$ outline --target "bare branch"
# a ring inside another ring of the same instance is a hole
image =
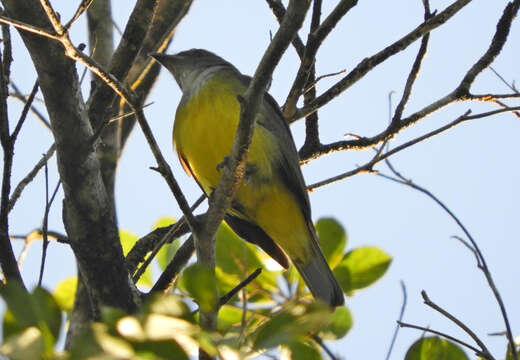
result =
[[[0,205],[0,261],[1,269],[7,282],[14,281],[19,283],[24,287],[23,282],[11,244],[9,237],[9,196],[11,188],[11,174],[13,162],[14,150],[14,143],[9,133],[9,123],[7,107],[7,99],[8,95],[7,84],[7,77],[10,72],[9,66],[11,65],[10,52],[5,59],[0,58],[0,141],[3,151],[3,166]],[[4,49],[10,49],[9,43]],[[4,33],[7,30],[3,29]]]
[[[471,337],[478,345],[481,349],[482,354],[487,358],[492,358],[491,354],[485,345],[477,335],[467,326],[461,321],[453,315],[439,306],[430,299],[427,294],[426,291],[422,290],[421,293],[422,296],[426,305],[432,308],[440,313],[445,317],[452,321]]]
[[[266,1],[273,12],[279,23],[281,23],[286,13],[286,10],[283,4],[280,0],[266,0]],[[298,35],[293,38],[292,44],[296,51],[300,59],[302,59],[304,55],[305,47],[304,43]]]
[[[66,23],[65,28],[69,29],[72,24],[88,9],[93,2],[93,0],[82,0],[72,18]]]
[[[410,97],[413,85],[419,73],[422,62],[425,57],[428,45],[430,32],[423,36],[420,47],[406,82],[402,97],[396,109],[390,126],[397,126],[401,120],[402,114],[405,107]],[[430,12],[429,2],[424,0],[425,13],[424,18],[426,22],[432,15]]]
[[[56,147],[55,143],[53,143],[48,150],[43,156],[29,173],[22,179],[16,187],[11,196],[9,200],[9,205],[8,209],[11,211],[24,189],[29,183],[33,181],[38,172],[43,168],[48,161],[54,154]]]
[[[489,66],[489,68],[504,84],[510,89],[514,92],[518,94],[518,91],[514,86],[504,79],[504,77],[499,73],[491,66]]]
[[[30,25],[23,22],[8,18],[4,16],[0,16],[0,23],[11,25],[19,29],[54,40],[60,40],[59,36],[49,32],[47,30]]]
[[[19,100],[25,104],[26,102],[27,104],[28,97],[23,94],[22,93],[13,81],[12,80],[10,84],[14,91],[14,93],[10,93],[10,97],[11,96]],[[51,130],[51,126],[49,122],[43,114],[33,105],[31,105],[30,109],[33,113],[48,130]]]
[[[11,140],[13,143],[15,142],[23,124],[31,107],[39,87],[38,80],[36,80],[32,90],[26,102],[16,126],[12,134],[11,135]]]
[[[219,306],[222,306],[228,303],[231,298],[235,295],[241,290],[245,288],[248,284],[255,280],[261,273],[262,272],[262,268],[257,268],[254,272],[250,274],[247,278],[243,280],[236,286],[227,293],[219,298]]]
[[[367,73],[386,60],[397,53],[405,49],[415,41],[443,24],[447,21],[472,0],[457,0],[437,15],[430,18],[399,40],[395,42],[379,52],[361,61],[350,73],[324,93],[316,98],[312,103],[296,111],[291,118],[291,122],[310,114],[336,97],[360,79]]]
[[[331,350],[329,348],[323,341],[319,336],[314,334],[315,335],[312,335],[313,340],[322,348],[329,357],[332,360],[339,360],[339,358],[333,354]]]
[[[480,356],[488,360],[496,360],[489,354],[485,354],[480,350],[473,346],[461,340],[449,335],[429,328],[398,321],[398,325],[401,327],[411,328],[424,331],[425,332],[430,333],[441,336],[445,338],[461,345],[471,350],[478,356]]]
[[[357,4],[357,0],[341,0],[323,22],[322,24],[317,24],[314,19],[314,27],[309,34],[305,48],[304,56],[302,60],[295,79],[283,106],[285,118],[292,118],[297,113],[296,105],[299,98],[303,93],[308,81],[308,73],[314,74],[313,69],[317,52],[322,43],[332,30],[346,13]],[[310,107],[317,100],[313,100],[310,104],[303,107]],[[311,112],[303,114],[297,118],[309,115]],[[321,12],[321,9],[316,10]],[[318,110],[315,107],[314,111]]]
[[[48,217],[51,206],[60,187],[62,181],[58,181],[58,182],[52,195],[50,199],[49,198],[48,175],[48,170],[47,163],[45,163],[45,207],[43,219],[42,224],[42,234],[43,238],[42,253],[40,269],[39,277],[38,282],[38,286],[42,287],[42,282],[47,250],[49,242],[48,235]]]
[[[403,298],[402,304],[396,328],[392,337],[392,338],[385,360],[389,360],[392,353],[393,348],[396,341],[400,326],[402,322],[407,303],[407,294],[406,287],[405,283],[401,280],[400,282]]]
[[[517,358],[517,352],[509,320],[501,295],[496,286],[493,279],[484,257],[479,248],[476,242],[462,223],[450,209],[434,195],[426,189],[414,184],[411,180],[407,179],[394,169],[390,162],[386,161],[387,164],[397,178],[390,177],[383,174],[378,174],[378,175],[388,179],[411,187],[425,194],[433,200],[446,211],[462,230],[469,240],[471,244],[471,246],[461,239],[463,244],[470,249],[477,259],[477,266],[482,270],[498,304],[506,327],[507,337],[512,351],[513,359]],[[423,297],[426,303],[431,306],[431,302],[424,291]]]
[[[190,236],[180,247],[175,254],[173,258],[167,266],[157,281],[154,285],[150,293],[159,292],[167,292],[172,286],[181,270],[187,263],[191,257],[195,250],[193,236]]]

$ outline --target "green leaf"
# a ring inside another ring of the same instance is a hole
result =
[[[284,350],[286,350],[287,354],[284,354],[283,359],[296,360],[321,360],[322,358],[321,354],[319,350],[314,343],[310,342],[303,339],[299,341],[290,342],[288,345],[284,346]]]
[[[377,281],[387,270],[392,260],[392,258],[379,248],[373,247],[362,247],[352,250],[346,254],[341,262],[334,270],[334,274],[345,292],[350,294],[355,290],[367,287]]]
[[[71,312],[73,307],[77,285],[77,278],[78,277],[75,276],[64,279],[58,283],[54,290],[53,295],[57,303],[62,310],[69,313]]]
[[[39,327],[42,333],[47,349],[52,349],[56,340],[58,339],[61,329],[62,313],[56,301],[48,291],[40,287],[36,287],[32,293],[32,304],[38,321]],[[52,333],[48,334],[47,329]]]
[[[6,303],[8,311],[5,313],[3,321],[4,333],[4,338],[6,338],[14,333],[19,332],[31,326],[37,326],[38,321],[35,314],[32,310],[31,303],[31,296],[18,282],[10,282],[3,286],[0,287],[0,294]]]
[[[510,345],[510,344],[507,345],[506,360],[512,360],[514,359],[512,349]],[[520,351],[520,346],[516,340],[515,341],[515,346],[518,354]]]
[[[72,343],[72,347],[70,350],[70,360],[83,359],[94,359],[96,355],[99,355],[103,352],[101,346],[97,342],[93,331],[91,327],[86,327],[81,329],[79,334]]]
[[[142,314],[152,313],[166,315],[181,318],[191,317],[190,311],[186,304],[176,295],[172,294],[150,294],[147,298],[147,300],[142,308]]]
[[[175,223],[176,222],[175,218],[166,216],[159,218],[154,224],[153,223],[152,230],[158,229],[157,228],[169,226]]]
[[[156,259],[160,268],[163,272],[172,259],[179,247],[179,239],[174,239],[172,243],[168,243],[162,246],[160,250],[158,252],[156,256]]]
[[[119,235],[121,243],[123,249],[123,253],[125,257],[139,239],[138,236],[132,233],[125,230],[120,230]],[[138,281],[136,285],[147,287],[153,286],[152,279],[151,267],[149,266],[142,275]]]
[[[124,256],[126,256],[128,253],[139,239],[140,238],[136,235],[128,231],[124,230],[120,230],[119,233],[120,240],[122,247]]]
[[[258,268],[261,267],[265,269],[261,260],[261,250],[257,247],[248,243],[239,237],[224,223],[219,228],[217,233],[216,248],[216,272],[219,290],[222,294],[226,293],[232,289],[248,275]],[[254,281],[258,288],[269,291],[276,291],[278,288],[276,280],[277,271],[264,271]],[[247,289],[253,289],[252,285],[248,285]]]
[[[179,243],[178,239],[174,239],[172,242],[164,245],[162,247],[156,255],[156,259],[161,270],[164,270],[171,260],[179,247]],[[165,227],[173,225],[177,221],[172,217],[162,217],[155,222],[152,228],[153,231],[158,228]]]
[[[223,223],[218,230],[216,239],[216,263],[225,273],[242,276],[245,272],[251,272],[262,265],[253,246],[248,244],[234,233],[227,224]]]
[[[242,320],[243,313],[243,309],[228,305],[224,305],[219,309],[218,316],[218,330],[222,333],[224,333],[234,326],[240,325]]]
[[[199,305],[200,309],[205,312],[210,311],[216,307],[218,302],[218,299],[216,287],[216,283],[214,273],[211,269],[201,264],[193,264],[186,268],[183,272],[181,279],[182,286],[190,293]]]
[[[13,360],[40,359],[44,357],[42,356],[45,352],[45,347],[41,332],[37,327],[27,327],[24,331],[17,335],[10,336],[0,347],[0,354],[8,357]]]
[[[90,326],[92,327],[93,334],[95,341],[100,347],[104,353],[118,359],[121,358],[125,359],[127,358],[129,359],[134,358],[135,352],[132,347],[130,343],[121,337],[112,335],[109,331],[106,325],[101,323],[94,323]]]
[[[320,246],[329,264],[332,269],[338,265],[342,260],[347,242],[347,235],[345,230],[341,224],[336,220],[332,218],[320,218],[315,225],[316,230],[319,240]]]
[[[330,322],[325,329],[320,332],[320,337],[325,340],[336,340],[344,337],[349,331],[353,325],[353,321],[352,316],[348,308],[344,306],[336,307],[334,313]]]
[[[253,348],[257,350],[271,348],[283,344],[287,344],[297,340],[301,337],[310,333],[315,333],[325,326],[329,322],[331,315],[329,307],[319,303],[315,302],[310,304],[296,303],[291,303],[283,310],[274,316],[257,329],[253,335]]]
[[[449,341],[436,336],[425,337],[418,340],[410,347],[405,356],[405,360],[430,360],[434,359],[451,360],[469,360],[469,359],[462,349],[457,345]]]
[[[175,341],[171,340],[162,340],[160,341],[155,341],[133,342],[132,343],[133,346],[139,359],[151,359],[155,360],[160,359],[169,359],[188,360],[189,358],[186,353]]]
[[[61,311],[51,294],[42,288],[35,288],[31,295],[19,284],[15,282],[11,282],[0,288],[0,294],[7,303],[8,310],[4,315],[3,321],[5,338],[20,332],[32,326],[37,327],[43,340],[47,352],[52,352],[61,328]]]

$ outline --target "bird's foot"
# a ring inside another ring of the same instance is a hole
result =
[[[225,166],[227,166],[231,159],[231,157],[229,156],[224,156],[223,161],[218,164],[216,168],[216,169],[219,173]]]

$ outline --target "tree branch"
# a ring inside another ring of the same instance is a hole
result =
[[[9,221],[8,217],[9,211],[9,198],[11,187],[11,174],[13,162],[14,150],[14,140],[9,133],[9,123],[7,107],[8,90],[7,85],[8,78],[10,71],[9,67],[11,63],[10,44],[10,36],[5,39],[8,43],[4,48],[4,52],[0,58],[0,141],[3,151],[3,167],[1,191],[0,206],[0,262],[1,268],[7,282],[16,281],[23,287],[25,286],[23,282],[11,244],[9,236]],[[2,26],[4,32],[6,32],[5,26]]]
[[[400,121],[398,126],[390,124],[384,131],[372,137],[362,137],[352,140],[340,141],[321,146],[313,152],[301,158],[304,163],[326,154],[338,151],[367,149],[384,142],[393,137],[403,130],[421,120],[427,116],[456,101],[471,100],[470,87],[476,76],[495,59],[502,49],[508,36],[511,24],[518,10],[518,2],[516,1],[506,7],[498,23],[495,35],[488,49],[471,69],[470,68],[459,85],[453,91]],[[351,78],[355,82],[365,73],[357,75],[357,69],[371,70],[367,66],[380,56],[386,55],[388,51],[403,45],[403,41],[418,34],[422,31],[426,33],[445,22],[471,0],[459,0],[439,14],[432,17],[402,39],[373,56],[364,60],[339,83],[344,83]],[[317,101],[335,87],[316,99]]]
[[[488,360],[496,360],[489,354],[485,354],[477,348],[461,340],[447,334],[428,328],[399,321],[396,321],[400,327],[404,327],[411,328],[419,330],[441,336],[445,338],[461,345],[473,351],[476,355],[484,358]]]
[[[214,270],[215,258],[215,247],[214,236],[230,205],[233,197],[240,185],[244,176],[248,150],[255,124],[255,119],[261,100],[266,89],[273,71],[302,24],[307,10],[310,4],[309,0],[291,0],[285,17],[273,39],[266,51],[244,96],[239,99],[241,103],[241,114],[229,162],[224,169],[218,185],[210,200],[210,204],[206,220],[195,238],[196,249],[198,261]],[[209,312],[201,312],[201,326],[207,330],[216,330],[216,317],[218,309],[218,304],[214,304],[213,310]]]
[[[186,265],[195,250],[195,244],[194,246],[193,236],[190,236],[180,247],[175,254],[173,258],[167,266],[161,275],[158,280],[154,285],[150,293],[157,292],[161,292],[165,293],[169,290],[175,281],[182,268]]]
[[[347,75],[324,93],[316,98],[312,103],[305,107],[297,110],[291,118],[291,122],[308,115],[327,103],[336,97],[360,79],[367,73],[390,57],[403,50],[418,39],[443,24],[447,21],[472,0],[457,0],[437,15],[432,17],[423,23],[399,40],[390,45],[376,54],[363,60]]]

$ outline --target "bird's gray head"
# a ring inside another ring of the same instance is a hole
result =
[[[157,61],[171,72],[183,92],[188,90],[191,86],[195,85],[196,80],[202,75],[204,74],[223,67],[229,67],[234,68],[231,64],[213,53],[202,49],[191,49],[174,55],[160,54],[161,53],[149,54]]]

